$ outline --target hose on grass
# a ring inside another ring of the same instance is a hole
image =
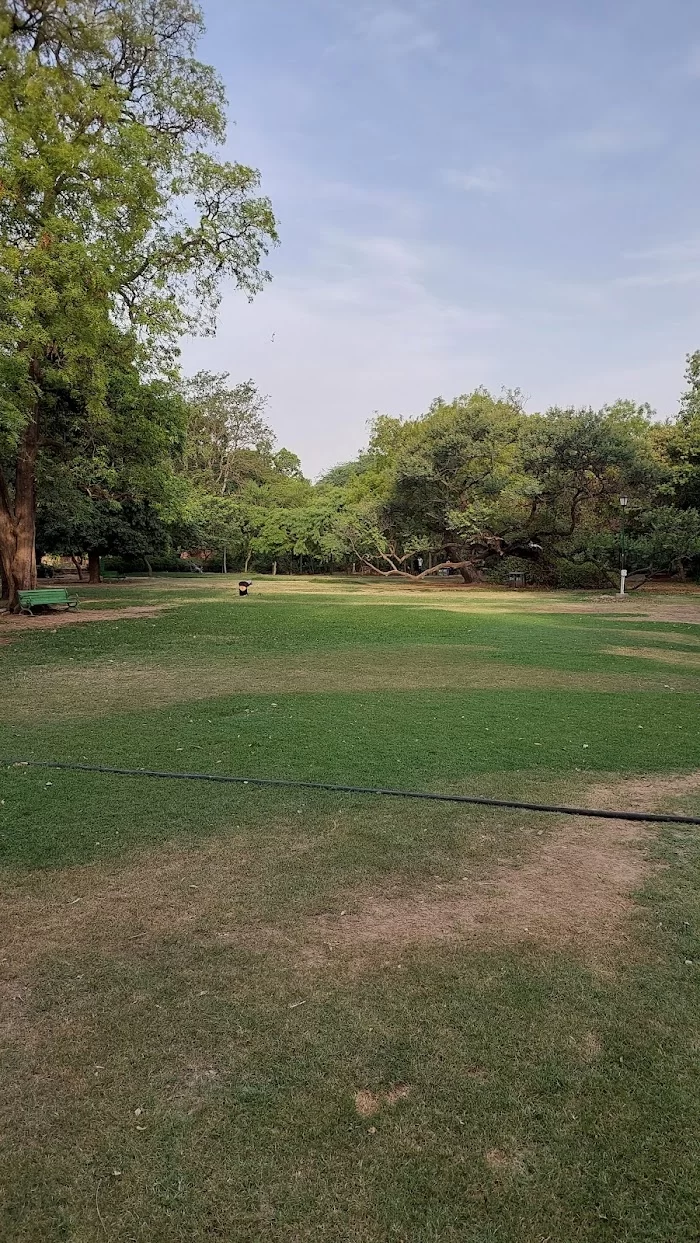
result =
[[[692,825],[700,825],[700,817],[633,811],[583,808],[565,805],[553,805],[508,799],[498,799],[477,795],[463,795],[387,788],[346,785],[312,781],[261,777],[245,777],[222,774],[160,771],[142,768],[134,769],[46,760],[5,761],[5,767],[28,767],[112,775],[125,777],[174,780],[201,781],[248,786],[319,790],[339,793],[423,800],[579,816],[591,818]]]

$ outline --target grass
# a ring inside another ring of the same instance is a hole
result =
[[[697,1240],[700,968],[697,831],[677,826],[625,841],[616,823],[565,824],[556,817],[318,793],[174,783],[8,767],[1,770],[0,849],[2,891],[0,1237],[10,1243],[302,1241],[381,1243],[542,1243],[546,1240],[661,1243]],[[401,591],[392,584],[264,583],[247,602],[210,579],[83,589],[86,608],[167,604],[160,616],[13,632],[0,651],[4,696],[0,756],[279,776],[564,800],[642,801],[700,815],[700,787],[675,776],[700,770],[692,597],[672,621],[673,600],[644,597],[599,613],[536,612],[551,600],[528,594]],[[631,864],[641,878],[630,896],[620,879]],[[439,920],[446,904],[459,915],[448,934]],[[573,916],[572,876],[587,888]],[[370,1117],[357,1104],[363,1092],[378,1102]],[[555,599],[567,607],[592,603],[580,595]],[[360,934],[373,919],[379,933],[370,942]]]

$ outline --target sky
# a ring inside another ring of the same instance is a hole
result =
[[[235,382],[251,377],[269,400],[267,414],[280,442],[300,455],[305,472],[313,477],[360,451],[375,413],[416,417],[439,395],[446,399],[479,387],[523,390],[530,412],[554,405],[602,405],[623,396],[650,403],[663,418],[676,412],[686,353],[700,346],[700,8],[694,0],[350,0],[203,0],[207,31],[199,55],[217,67],[226,85],[231,120],[226,157],[259,167],[279,223],[281,243],[268,258],[273,280],[253,302],[225,286],[216,336],[184,342],[183,369],[227,371]]]

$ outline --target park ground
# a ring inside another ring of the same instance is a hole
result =
[[[418,587],[368,580],[264,580],[242,601],[234,577],[83,586],[78,618],[0,619],[1,716],[0,733],[0,1237],[4,1243],[302,1243],[690,1243],[700,1237],[700,855],[698,829],[326,792],[149,779],[18,766],[29,759],[310,780],[700,815],[700,594],[637,594],[631,598]]]

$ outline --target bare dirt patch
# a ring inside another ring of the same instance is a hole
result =
[[[600,1040],[596,1032],[590,1031],[586,1031],[578,1040],[574,1042],[580,1057],[584,1063],[591,1063],[602,1052],[602,1048]]]
[[[595,614],[612,618],[625,620],[631,616],[635,620],[643,620],[653,622],[688,623],[700,625],[700,598],[695,602],[690,598],[675,600],[635,597],[628,600],[619,600],[613,597],[601,597],[594,602],[568,602],[555,599],[545,605],[541,601],[531,611],[538,613],[568,613]]]
[[[368,897],[345,895],[343,916],[321,915],[316,920],[317,934],[330,952],[369,949],[374,946],[401,948],[417,943],[462,939],[487,944],[522,941],[554,946],[569,946],[589,958],[624,940],[636,893],[653,867],[642,849],[649,830],[642,824],[621,820],[602,821],[575,818],[558,823],[522,866],[498,866],[488,877],[465,877],[460,884],[442,885],[429,892]],[[592,787],[588,795],[589,805],[608,809],[651,810],[665,800],[700,789],[700,771],[678,777],[653,778]]]
[[[83,611],[77,610],[58,612],[30,617],[24,615],[14,616],[7,615],[0,618],[0,628],[5,631],[22,632],[32,630],[54,630],[59,627],[77,624],[106,621],[115,621],[133,618],[154,616],[162,612],[167,606],[162,604],[151,606],[135,606],[113,609],[92,609]]]
[[[516,1151],[507,1151],[498,1148],[494,1148],[487,1151],[484,1155],[484,1160],[491,1172],[502,1177],[508,1175],[523,1175],[527,1168],[526,1154]]]
[[[640,850],[633,849],[643,836],[638,827],[618,822],[585,821],[579,826],[564,825],[523,866],[498,866],[487,880],[471,880],[418,895],[384,896],[359,902],[344,917],[320,916],[316,928],[324,943],[340,950],[384,944],[401,947],[420,942],[467,939],[487,944],[522,941],[587,949],[618,942],[633,905],[632,895],[647,875],[648,867]]]
[[[644,850],[649,830],[635,822],[553,818],[549,830],[529,838],[529,855],[522,864],[487,866],[456,881],[408,893],[397,888],[373,895],[367,888],[338,894],[337,914],[302,915],[292,923],[267,923],[256,917],[255,887],[259,864],[235,835],[189,847],[160,848],[119,864],[102,863],[58,870],[0,875],[0,1025],[11,1029],[22,1014],[33,967],[43,956],[94,954],[121,956],[155,952],[159,945],[185,941],[274,955],[305,971],[328,967],[337,959],[362,965],[378,951],[385,954],[435,942],[460,942],[481,948],[521,942],[551,948],[568,947],[588,961],[599,962],[626,939],[635,895],[653,868]],[[700,772],[688,774],[614,782],[589,789],[591,806],[647,810],[700,788]],[[289,826],[289,851],[298,846],[300,825]],[[582,1045],[582,1056],[594,1055],[595,1044]],[[278,866],[285,867],[285,850],[280,851]]]
[[[628,657],[646,660],[652,660],[660,663],[690,667],[700,667],[700,652],[678,652],[661,648],[633,647],[607,647],[600,650],[605,654],[616,656]]]
[[[355,1094],[354,1101],[357,1112],[362,1118],[369,1118],[375,1116],[385,1106],[393,1107],[399,1100],[407,1099],[411,1092],[411,1086],[403,1084],[395,1086],[387,1091],[374,1093],[367,1089],[360,1090]]]

